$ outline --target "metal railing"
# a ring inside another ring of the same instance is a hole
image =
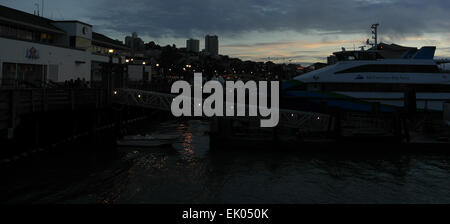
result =
[[[133,89],[118,89],[113,92],[113,103],[142,107],[161,110],[170,111],[172,102],[176,95],[156,92]],[[280,109],[280,115],[279,126],[298,128],[307,124],[310,126],[317,126],[324,129],[326,128],[330,119],[330,115],[320,113],[290,110]],[[244,121],[261,119],[260,116],[253,117],[247,116],[235,116],[226,118],[230,119],[239,120],[244,120]],[[246,111],[248,111],[248,105],[246,105]],[[192,104],[192,107],[198,106]],[[237,103],[234,108],[237,108]]]

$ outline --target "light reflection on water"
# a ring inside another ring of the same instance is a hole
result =
[[[208,123],[200,121],[189,121],[180,123],[166,123],[158,127],[159,133],[173,134],[177,132],[180,137],[172,147],[147,149],[131,148],[119,148],[118,157],[109,162],[106,167],[86,173],[62,171],[44,175],[50,175],[48,183],[39,185],[42,189],[46,189],[47,185],[58,185],[50,190],[41,190],[37,188],[26,194],[20,193],[8,200],[13,202],[102,203],[450,203],[450,158],[446,155],[397,154],[389,155],[365,155],[313,153],[273,150],[209,150]],[[25,180],[19,186],[30,185]],[[67,180],[57,180],[63,175]],[[156,129],[150,127],[149,134]]]

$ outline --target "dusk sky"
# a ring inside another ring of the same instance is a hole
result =
[[[219,36],[220,46],[220,54],[228,55],[246,60],[265,61],[269,59],[276,62],[289,62],[308,63],[325,60],[329,54],[344,47],[348,49],[359,48],[370,35],[370,24],[380,23],[379,33],[381,41],[417,47],[432,45],[438,47],[437,56],[450,58],[450,0],[330,0],[235,0],[231,1],[219,0],[79,0],[45,0],[44,17],[56,20],[79,20],[93,25],[95,31],[123,41],[126,35],[136,31],[145,42],[154,41],[160,45],[175,44],[179,47],[185,47],[185,40],[191,37],[200,40],[203,49],[205,34],[215,34]],[[41,4],[41,0],[0,0],[0,4],[30,13],[36,9],[35,3]]]

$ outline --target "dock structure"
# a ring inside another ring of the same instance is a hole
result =
[[[329,111],[329,113],[292,110],[280,108],[279,125],[273,128],[261,128],[259,122],[262,117],[243,116],[221,117],[215,117],[209,118],[211,125],[210,135],[215,139],[219,138],[224,141],[234,140],[235,141],[241,140],[246,141],[276,141],[281,140],[287,136],[294,137],[294,141],[308,139],[312,139],[321,141],[326,138],[331,139],[336,139],[360,137],[380,137],[393,138],[403,141],[409,141],[409,138],[405,120],[400,118],[397,114],[366,114]],[[171,111],[171,104],[176,95],[149,91],[122,88],[112,91],[114,95],[112,99],[113,103],[131,106],[167,111]]]
[[[122,117],[122,112],[126,114],[144,116],[151,111],[170,116],[171,104],[177,95],[173,94],[126,88],[119,88],[111,90],[86,88],[74,89],[56,88],[52,89],[0,89],[0,128],[1,138],[15,139],[15,133],[20,127],[31,128],[33,133],[35,145],[39,145],[41,141],[38,136],[42,135],[41,130],[43,126],[48,126],[45,122],[63,122],[73,132],[94,130],[102,125],[107,125],[111,122],[119,124],[126,118]],[[260,119],[268,119],[258,116],[204,117],[195,117],[202,119],[208,119],[210,123],[210,129],[209,133],[212,141],[233,143],[241,141],[246,142],[279,142],[338,141],[344,139],[373,139],[388,138],[405,142],[409,142],[411,125],[406,124],[408,117],[398,113],[383,113],[379,112],[367,113],[359,113],[329,109],[320,112],[292,110],[280,108],[278,126],[271,128],[260,128]],[[443,121],[450,124],[449,105],[447,102]],[[116,108],[125,108],[127,110],[115,113],[113,105],[122,105]],[[122,125],[116,125],[117,130],[121,129]],[[76,118],[85,123],[80,125]],[[100,113],[108,114],[106,117]],[[239,107],[235,103],[234,108]],[[133,110],[137,113],[129,113]],[[58,119],[52,117],[58,115]],[[35,120],[29,120],[34,116]],[[426,121],[422,126],[426,127]],[[91,121],[95,123],[91,125]]]
[[[12,138],[14,135],[14,131],[20,121],[21,117],[22,116],[36,113],[58,111],[71,111],[79,109],[97,109],[107,104],[107,100],[105,92],[100,89],[91,89],[87,88],[79,89],[58,88],[52,89],[41,88],[39,89],[0,89],[0,132],[2,137]]]
[[[171,111],[171,104],[173,99],[178,95],[132,89],[118,89],[113,92],[114,95],[113,100],[114,103],[123,104],[130,106],[134,106],[167,111]],[[327,126],[330,116],[326,114],[320,113],[291,110],[280,109],[280,115],[279,126],[298,128],[312,121],[316,124]],[[240,116],[233,116],[226,119],[246,121],[255,121],[260,119],[260,117]]]

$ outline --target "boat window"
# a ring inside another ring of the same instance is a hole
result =
[[[350,73],[362,73],[366,72],[381,73],[439,73],[439,68],[435,65],[407,65],[387,64],[372,64],[368,65],[364,65],[351,68],[336,72],[335,74]]]

